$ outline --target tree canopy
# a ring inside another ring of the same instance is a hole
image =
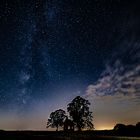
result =
[[[68,104],[67,111],[68,111],[70,116],[75,124],[76,128],[80,131],[82,130],[80,129],[93,129],[92,118],[93,118],[92,116],[92,112],[89,111],[89,107],[90,103],[89,101],[79,96],[78,96],[72,100],[71,103]]]
[[[57,110],[51,113],[47,123],[47,128],[50,127],[54,128],[55,127],[56,127],[56,131],[58,131],[58,128],[63,126],[64,118],[65,120],[66,116],[65,114],[66,114],[64,110],[60,109],[58,110]]]

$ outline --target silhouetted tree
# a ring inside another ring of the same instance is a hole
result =
[[[128,136],[140,136],[140,122],[139,122],[135,125],[130,125],[132,124],[127,125],[121,124],[116,124],[114,128],[115,134],[119,135]]]
[[[132,132],[135,131],[136,127],[133,125],[127,125],[126,128],[127,133],[128,132]]]
[[[68,111],[70,116],[75,124],[76,128],[80,131],[85,128],[86,129],[93,129],[92,118],[93,118],[92,116],[92,112],[89,111],[89,107],[90,103],[89,101],[79,96],[77,96],[77,97],[73,99],[71,103],[68,104],[67,111]]]
[[[136,128],[139,129],[140,129],[140,123],[139,121],[136,125]]]
[[[119,131],[123,131],[126,127],[126,125],[122,124],[117,124],[114,126],[114,130]]]
[[[55,127],[56,127],[56,131],[58,131],[58,128],[63,126],[64,118],[65,120],[66,116],[65,114],[66,114],[64,110],[60,109],[58,110],[57,110],[53,112],[50,114],[50,118],[48,120],[47,124],[47,128],[50,127],[54,128]]]

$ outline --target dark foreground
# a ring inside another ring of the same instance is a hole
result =
[[[140,140],[140,137],[130,136],[115,136],[115,133],[112,131],[93,131],[75,132],[65,132],[59,131],[59,132],[41,131],[0,131],[0,140]]]

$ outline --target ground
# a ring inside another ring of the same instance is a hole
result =
[[[0,131],[0,140],[2,137],[2,140],[33,140],[140,140],[140,137],[134,137],[118,136],[112,136],[110,132],[108,134],[107,130],[105,133],[105,131],[101,133],[99,132],[92,132],[94,131],[86,132],[63,132],[61,131],[57,132],[41,131]]]

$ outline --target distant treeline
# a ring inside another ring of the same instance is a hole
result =
[[[113,130],[116,135],[120,135],[131,136],[140,136],[140,122],[139,122],[135,125],[130,125],[120,124],[116,124]]]

